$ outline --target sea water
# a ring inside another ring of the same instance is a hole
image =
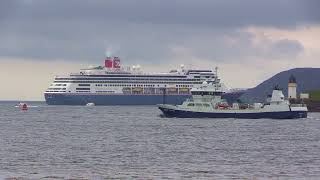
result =
[[[0,179],[8,178],[25,179],[107,179],[111,178],[130,179],[270,179],[320,179],[320,113],[310,113],[308,118],[291,120],[251,119],[189,119],[167,118],[160,117],[161,112],[154,106],[96,106],[92,107],[80,106],[49,106],[44,103],[30,103],[34,106],[26,111],[21,111],[14,102],[2,102],[0,106]]]

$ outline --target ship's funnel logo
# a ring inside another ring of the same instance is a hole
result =
[[[113,64],[113,68],[120,68],[120,59],[118,57],[114,57]]]
[[[108,68],[112,68],[113,66],[113,59],[111,57],[107,57],[105,60],[105,67]]]

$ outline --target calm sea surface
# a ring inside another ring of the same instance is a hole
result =
[[[43,103],[30,103],[38,107],[30,108],[26,113],[14,107],[15,103],[2,102],[0,106],[0,179],[8,178],[27,179],[101,179],[117,178],[124,179],[249,179],[320,179],[320,113],[310,113],[308,119],[288,120],[278,120],[262,119],[258,120],[240,119],[189,119],[161,118],[159,110],[153,106],[116,106],[94,107],[72,106],[48,106]]]

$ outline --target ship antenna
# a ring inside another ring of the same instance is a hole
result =
[[[215,70],[215,92],[217,89],[216,90],[217,87],[218,73],[218,68],[216,65]]]
[[[163,104],[167,103],[166,102],[166,88],[162,88],[163,92]]]
[[[218,67],[215,67],[216,79],[218,76]]]

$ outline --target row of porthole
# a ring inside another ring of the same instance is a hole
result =
[[[51,86],[66,86],[66,84],[51,84]]]
[[[201,106],[210,107],[210,105],[208,104],[204,104],[198,103],[194,104],[196,103],[190,103],[186,106]]]

